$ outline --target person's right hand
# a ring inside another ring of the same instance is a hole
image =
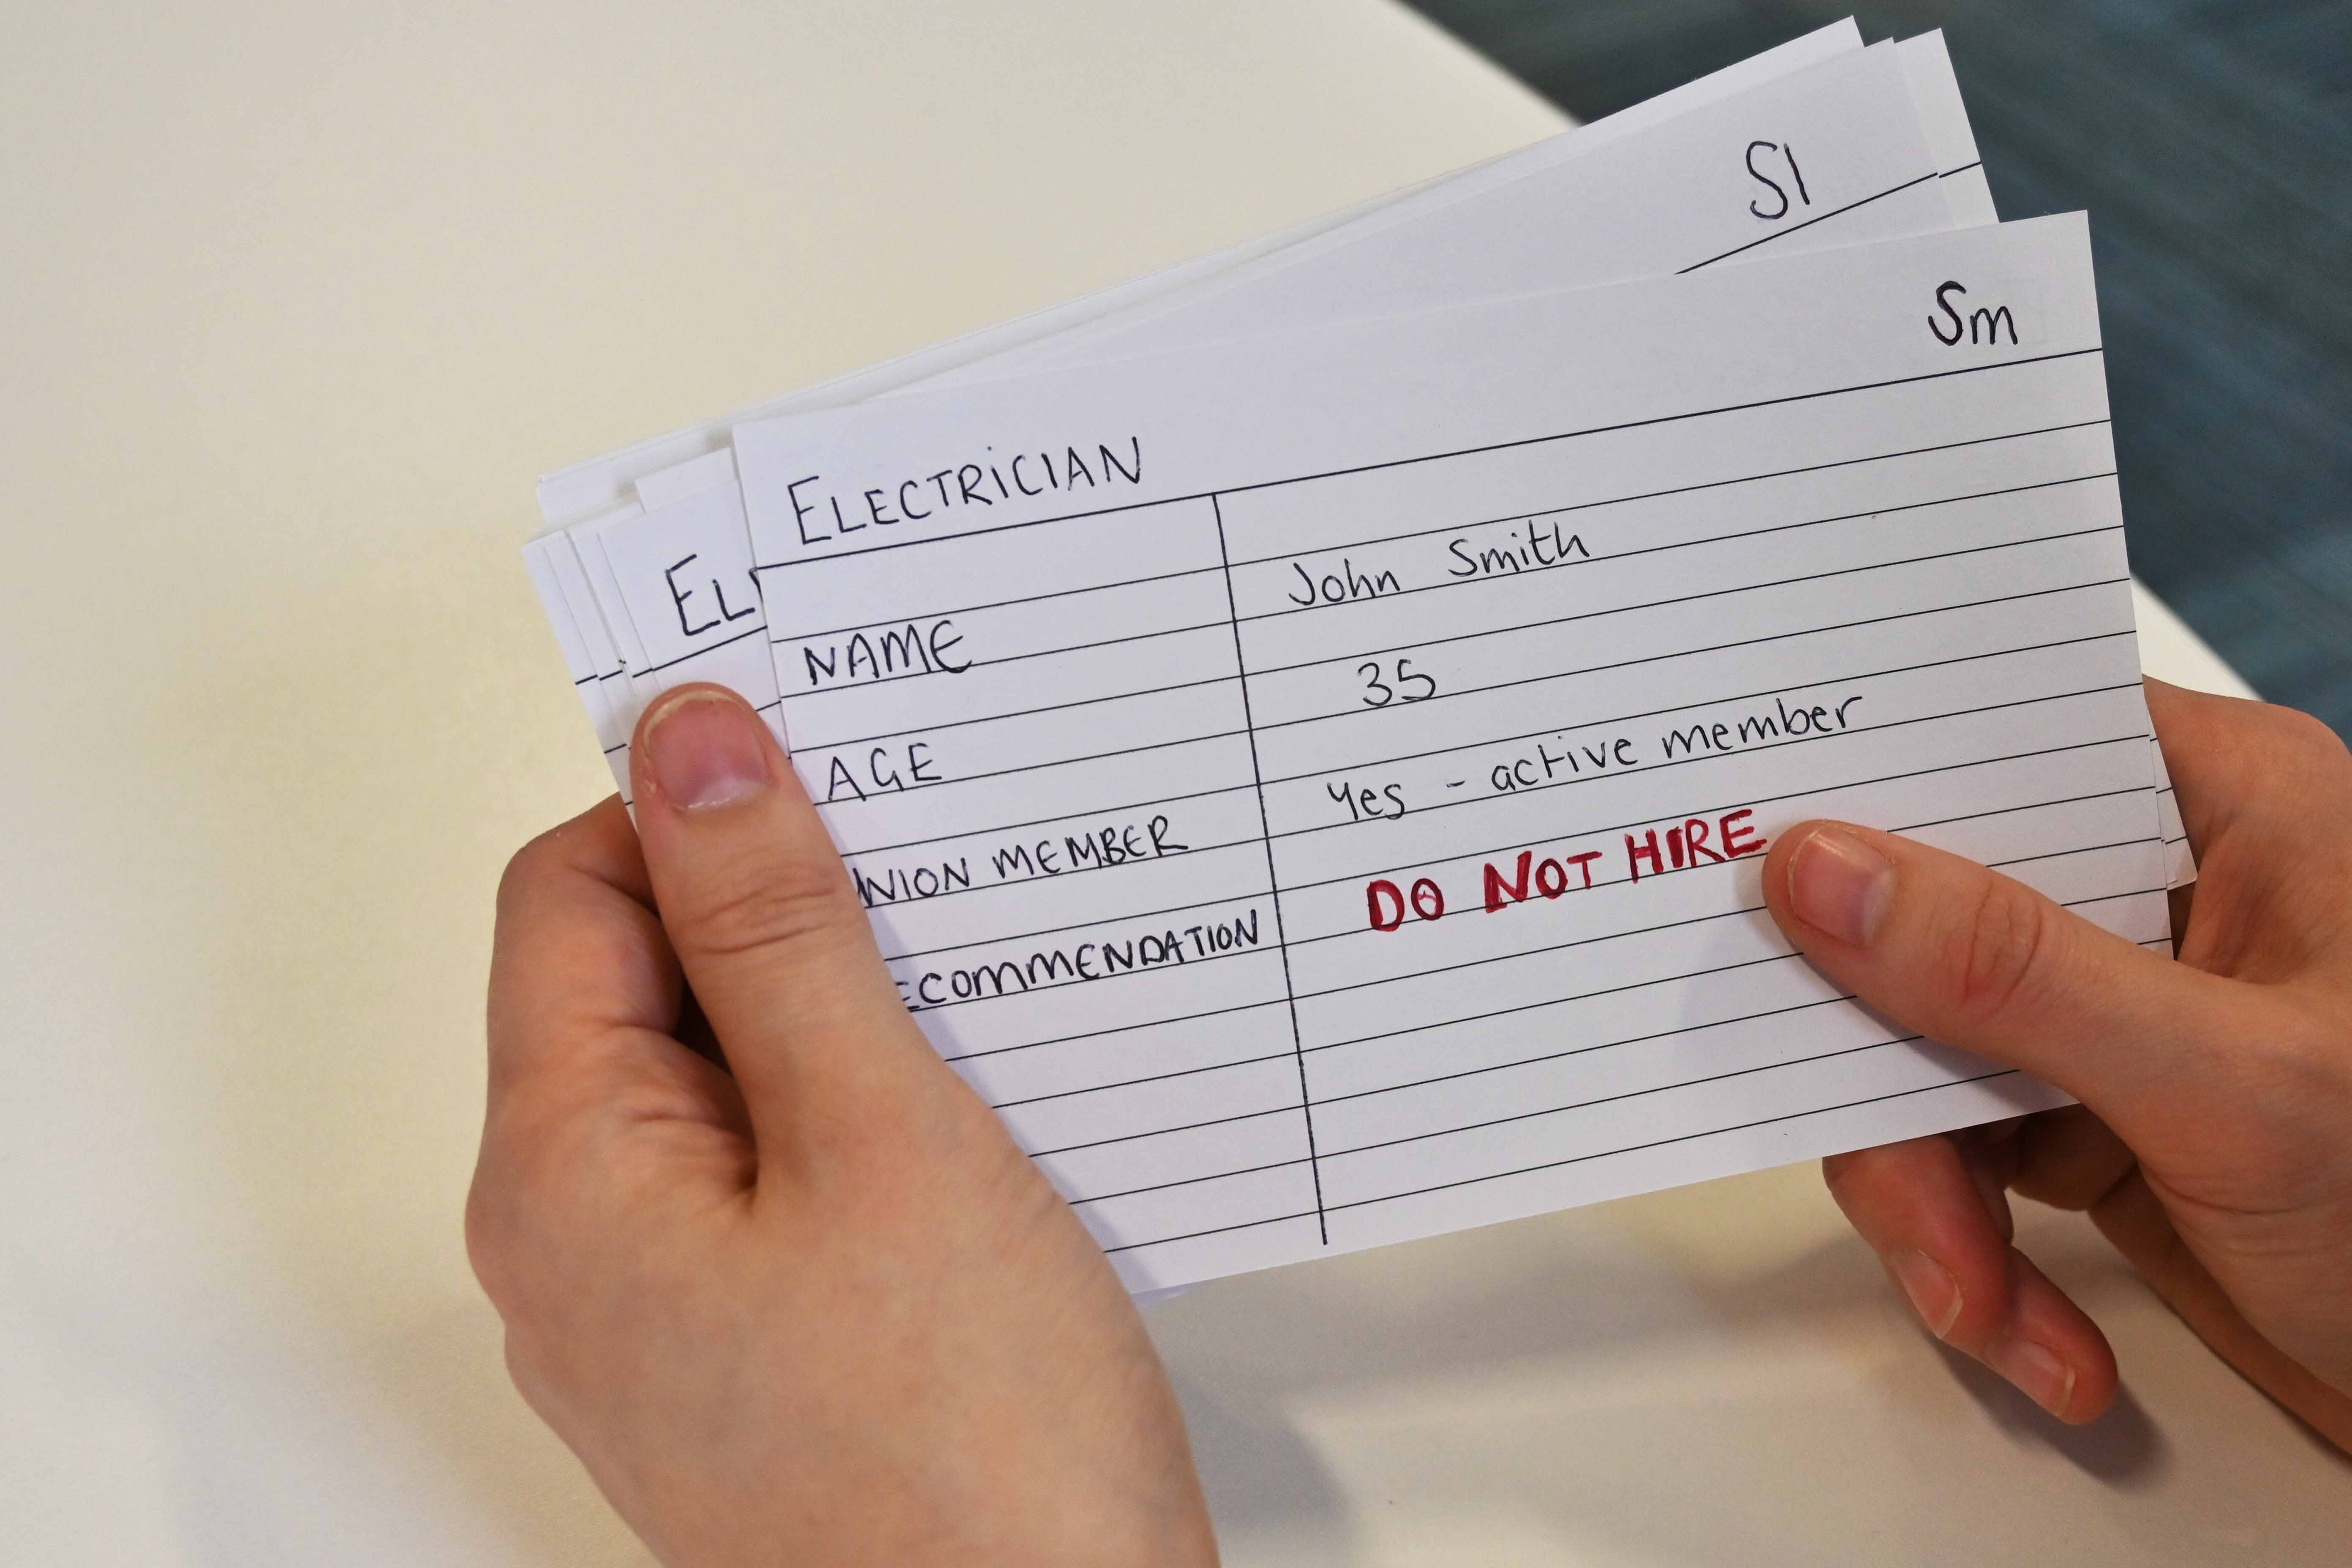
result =
[[[1217,1558],[1175,1394],[1107,1256],[990,1110],[926,1041],[894,987],[843,863],[786,758],[753,710],[731,691],[691,685],[653,705],[634,738],[636,828],[614,797],[520,853],[501,887],[488,1009],[489,1093],[466,1234],[480,1280],[506,1322],[508,1363],[524,1397],[572,1447],[625,1519],[672,1568],[920,1563],[1192,1568]]]
[[[1805,824],[1780,837],[1763,868],[1767,902],[1787,936],[1833,981],[1913,1030],[2036,1074],[2083,1103],[2000,1126],[1866,1150],[1824,1162],[1832,1193],[1933,1332],[1992,1366],[2063,1420],[2089,1421],[2112,1402],[2117,1376],[2112,1351],[2093,1321],[2012,1246],[2007,1190],[2087,1213],[2195,1332],[2245,1376],[2341,1447],[2352,1450],[2352,755],[2324,724],[2291,710],[2148,684],[2149,702],[2200,869],[2172,963],[2104,931],[2010,879],[1905,838],[1836,824]]]

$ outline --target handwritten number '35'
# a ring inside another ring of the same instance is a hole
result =
[[[1437,694],[1437,683],[1428,675],[1412,671],[1410,659],[1399,658],[1395,663],[1392,675],[1380,661],[1369,661],[1358,667],[1358,674],[1366,679],[1366,691],[1361,700],[1368,707],[1384,707],[1396,700],[1412,701],[1423,700]]]

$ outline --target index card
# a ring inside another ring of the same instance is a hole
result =
[[[2168,887],[2176,889],[2192,884],[2199,879],[2198,868],[2178,803],[2177,793],[2159,749],[2151,736],[2160,833],[2166,848]]]
[[[571,533],[555,533],[533,542],[526,555],[544,599],[551,587],[554,599],[548,604],[551,621],[561,606],[560,626],[569,627],[583,654],[583,666],[573,681],[594,726],[598,741],[619,789],[625,795],[629,788],[625,755],[628,729],[614,703],[614,695],[627,673],[606,628]]]
[[[840,376],[728,416],[671,433],[546,476],[538,489],[542,515],[554,525],[625,503],[628,487],[642,478],[723,447],[735,423],[860,401],[1155,299],[1175,289],[1297,243],[1473,173],[1491,170],[1530,171],[1662,122],[1684,112],[1862,47],[1858,28],[1850,16],[1600,120],[1476,165],[1373,198],[1124,283]]]
[[[1957,226],[1969,226],[1998,222],[1998,215],[1940,28],[1905,40],[1898,46],[1928,143]],[[2151,719],[2149,739],[2159,827],[2169,851],[2169,885],[2180,888],[2197,880],[2197,866],[2179,816],[2176,795],[2153,731]]]
[[[1819,1154],[2059,1103],[2047,1088],[1889,1028],[1795,959],[1759,909],[1756,857],[1790,823],[1818,813],[1877,823],[2001,867],[2130,939],[2161,946],[2168,931],[2084,226],[2066,218],[1933,236],[1585,292],[1529,296],[745,425],[734,436],[788,735],[916,1018],[1073,1203],[1132,1287],[1162,1286]]]
[[[524,552],[527,569],[559,645],[572,683],[600,741],[612,729],[611,714],[603,700],[597,666],[571,611],[551,555],[553,551],[570,549],[567,542],[559,536],[543,536],[526,546]]]
[[[625,507],[593,523],[573,529],[569,535],[595,605],[597,615],[628,683],[616,691],[608,689],[607,698],[625,729],[633,727],[638,710],[635,700],[634,683],[649,661],[603,543],[604,529],[632,522],[643,514],[640,507]]]
[[[1101,360],[1110,340],[1119,353],[1150,353],[1337,319],[1408,312],[1433,303],[1597,284],[1696,268],[1776,250],[1811,249],[1948,228],[1954,224],[1899,52],[1883,44],[1796,72],[1527,174],[1489,165],[1330,232],[1165,295],[1157,302],[999,354],[924,384],[932,387]]]
[[[1675,122],[1674,141],[1654,128],[1672,116],[1630,111],[1569,137],[1558,138],[1414,194],[1315,242],[1295,244],[1238,277],[1167,291],[1160,304],[1135,303],[1030,348],[1056,360],[1113,358],[1171,339],[1241,335],[1253,311],[1290,327],[1546,288],[1570,287],[1698,265],[1780,238],[1809,244],[1949,226],[1911,95],[1911,78],[1892,46],[1878,46],[1736,94],[1717,93]],[[776,694],[755,637],[760,612],[746,604],[723,623],[706,615],[674,637],[667,568],[688,556],[720,581],[750,569],[747,538],[726,539],[727,499],[709,493],[730,479],[730,458],[721,450],[639,479],[645,516],[600,528],[582,550],[611,616],[643,615],[635,635],[664,644],[661,653],[634,647],[623,737],[656,690],[694,679],[721,680],[772,715]],[[1766,156],[1786,156],[1759,177],[1753,166],[1761,143],[1743,142],[1738,126],[1770,124],[1781,137]],[[968,374],[993,379],[1025,358],[1018,348],[977,363]],[[1424,264],[1397,251],[1415,236],[1438,247]],[[611,752],[616,775],[626,777],[626,752]],[[1193,302],[1171,318],[1167,300]]]
[[[1965,227],[1999,221],[1942,31],[1936,29],[1904,41],[1898,47],[1933,156],[1957,225]]]
[[[631,700],[622,740],[625,748],[638,716],[660,692],[690,680],[715,681],[744,696],[782,737],[756,585],[750,572],[746,524],[731,473],[723,481],[677,494],[661,494],[664,504],[637,515],[623,513],[590,531],[608,570],[612,591],[640,637],[638,661],[631,668]],[[618,765],[625,773],[625,750]]]
[[[1291,243],[1238,283],[1214,277],[1178,289],[1171,273],[1156,304],[1142,298],[1044,344],[982,362],[964,374],[974,378],[999,376],[1025,357],[1088,361],[1137,352],[1137,343],[1171,335],[1150,319],[1178,302],[1217,291],[1223,310],[1187,311],[1202,340],[1231,334],[1232,303],[1252,309],[1251,279],[1288,288],[1288,299],[1274,310],[1290,326],[1471,300],[1510,289],[1528,277],[1497,276],[1496,258],[1507,255],[1553,286],[1573,285],[1627,271],[1619,229],[1599,226],[1605,242],[1579,264],[1556,255],[1543,231],[1591,221],[1591,212],[1569,213],[1557,186],[1529,201],[1529,176],[1559,166],[1574,155],[1669,118],[1669,110],[1733,100],[1737,82],[1789,78],[1790,71],[1766,71],[1775,56],[1767,55],[1562,137],[1402,195],[1311,243]],[[1991,221],[1990,203],[1940,33],[1930,33],[1848,58],[1838,72],[1811,71],[1801,80],[1821,126],[1834,132],[1828,140],[1879,146],[1884,126],[1855,111],[1850,83],[1875,70],[1876,110],[1886,112],[1889,54],[1899,59],[1903,83],[1925,131],[1928,163],[1948,184],[1944,195],[1969,206],[1970,221]],[[748,650],[760,622],[754,609],[736,611],[717,636],[677,645],[656,664],[640,650],[625,689],[630,700],[614,711],[622,743],[606,742],[606,753],[627,795],[626,732],[645,703],[667,686],[696,679],[717,679],[741,691],[773,721],[775,695],[763,666]],[[1420,269],[1403,266],[1391,249],[1358,249],[1355,256],[1370,261],[1371,286],[1355,286],[1318,262],[1352,237],[1377,236],[1385,227],[1437,217],[1448,220],[1439,238],[1469,264]],[[636,481],[650,516],[626,528],[643,551],[665,552],[667,502],[732,480],[731,460],[723,449]],[[604,597],[604,615],[625,636],[635,635],[607,563],[613,550],[609,518],[583,552]],[[708,526],[690,523],[688,553],[721,575],[749,571],[748,554]],[[1481,232],[1475,222],[1481,198],[1508,197],[1504,216],[1537,236],[1533,243]],[[1913,226],[1906,214],[1882,209],[1847,226],[1867,234],[1904,232]],[[2194,879],[2194,867],[2174,810],[2165,812],[2166,832],[2177,848],[2176,885]],[[1677,188],[1659,173],[1672,159],[1653,156],[1643,163],[1644,188]],[[709,497],[675,515],[684,519],[724,510],[720,498]],[[1746,98],[1746,113],[1770,113],[1774,106]],[[2169,785],[2151,740],[2159,788]],[[1802,177],[1790,140],[1790,174]],[[2158,798],[2160,812],[2172,805],[2168,789]],[[868,381],[887,380],[889,367],[881,367]],[[669,616],[656,609],[655,625],[666,626]],[[929,384],[951,384],[961,377],[950,374]],[[653,588],[649,574],[635,585]],[[1773,53],[1792,59],[1793,49]]]
[[[626,618],[634,654],[626,655],[625,698],[610,706],[605,752],[625,805],[634,805],[627,752],[637,718],[660,692],[693,681],[714,681],[743,695],[782,738],[769,660],[731,453],[723,449],[642,479],[637,488],[644,504],[626,506],[563,531],[583,554],[595,556],[599,571],[587,574],[608,614]]]

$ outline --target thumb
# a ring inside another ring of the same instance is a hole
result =
[[[1788,939],[1835,983],[1911,1030],[2042,1078],[2093,1108],[2131,1142],[2136,1131],[2163,1136],[2197,1113],[2226,1068],[2215,1049],[2235,985],[2146,951],[2067,910],[2025,885],[1958,857],[1890,834],[1836,823],[1810,822],[1781,835],[1767,857],[1762,879],[1769,910]]]
[[[829,1127],[869,1125],[871,1107],[907,1105],[909,1080],[946,1071],[912,1023],[883,963],[842,861],[782,749],[749,703],[724,688],[697,683],[666,693],[642,715],[631,747],[637,826],[656,908],[686,977],[740,1086],[764,1161]]]

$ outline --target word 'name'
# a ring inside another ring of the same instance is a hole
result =
[[[786,486],[802,543],[813,544],[872,528],[921,521],[941,512],[1065,492],[1081,493],[1116,485],[1140,486],[1142,468],[1139,437],[1129,437],[1124,447],[1098,442],[1089,454],[1076,446],[1002,456],[987,447],[981,460],[957,464],[929,474],[857,490],[850,500],[824,489],[823,474],[811,474]]]

